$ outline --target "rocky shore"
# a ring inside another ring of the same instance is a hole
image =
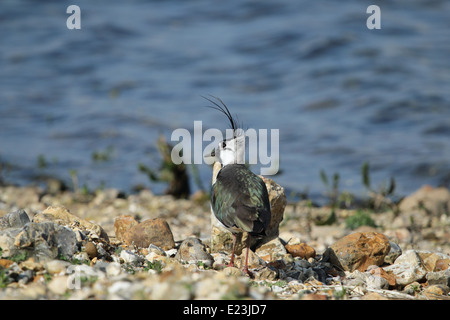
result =
[[[271,203],[278,215],[269,238],[251,254],[249,266],[252,276],[244,275],[239,268],[243,257],[237,256],[237,267],[226,267],[230,257],[225,233],[217,229],[211,218],[209,203],[204,194],[196,194],[188,200],[176,200],[170,196],[157,196],[147,190],[131,195],[125,195],[117,190],[109,189],[86,195],[65,191],[49,191],[34,187],[0,186],[0,299],[265,299],[288,300],[295,299],[450,299],[450,191],[444,188],[423,187],[400,202],[397,210],[376,213],[361,209],[355,210],[333,209],[334,219],[332,223],[318,223],[331,214],[331,207],[313,207],[308,201],[287,204],[283,189],[273,183]],[[350,224],[363,213],[364,217],[370,216],[371,223]]]

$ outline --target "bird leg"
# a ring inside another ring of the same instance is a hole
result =
[[[246,255],[245,264],[243,272],[249,275],[250,277],[252,273],[248,270],[248,258],[250,242],[250,237],[248,234],[247,241],[247,248]]]
[[[233,232],[232,234],[233,238],[233,246],[231,258],[230,263],[229,262],[228,267],[234,267],[234,259],[236,243],[236,236]]]

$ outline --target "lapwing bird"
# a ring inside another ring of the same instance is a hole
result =
[[[266,186],[262,179],[247,168],[244,163],[245,151],[245,136],[243,130],[238,127],[236,120],[232,116],[226,105],[218,98],[214,97],[217,101],[207,98],[214,105],[210,107],[219,111],[226,115],[231,124],[232,129],[234,134],[231,138],[221,141],[211,154],[221,164],[221,168],[218,173],[216,179],[211,188],[211,206],[215,216],[222,225],[233,234],[233,245],[230,263],[228,266],[234,266],[234,259],[236,244],[236,235],[239,233],[248,232],[246,248],[247,247],[244,270],[245,273],[250,274],[248,270],[248,257],[250,241],[250,236],[254,238],[259,239],[265,236],[265,232],[270,222],[271,216],[270,203]]]

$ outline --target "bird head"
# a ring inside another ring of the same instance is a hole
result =
[[[238,124],[236,120],[231,114],[229,110],[222,100],[216,97],[214,97],[217,101],[204,97],[214,105],[210,107],[221,112],[225,114],[230,122],[232,131],[232,136],[225,139],[221,141],[217,147],[213,149],[210,156],[213,157],[224,166],[231,164],[245,164],[245,135],[243,129],[239,128]]]
[[[211,152],[211,156],[213,157],[224,166],[231,164],[244,164],[245,152],[245,135],[242,133],[232,138],[221,141],[217,147]],[[237,130],[242,132],[242,128]]]

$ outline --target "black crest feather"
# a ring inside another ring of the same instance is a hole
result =
[[[213,104],[213,106],[206,106],[208,107],[219,111],[226,115],[230,122],[231,126],[236,135],[236,131],[239,127],[238,123],[235,118],[234,118],[225,104],[220,98],[211,95],[209,96],[213,98],[218,101],[217,102],[210,98],[203,96],[202,97],[207,100]]]

